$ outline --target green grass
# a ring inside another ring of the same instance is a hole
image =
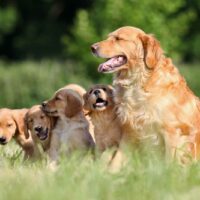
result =
[[[55,91],[69,83],[76,83],[81,85],[87,89],[91,84],[98,82],[102,82],[107,83],[112,76],[104,76],[102,75],[98,77],[98,80],[95,80],[88,76],[84,70],[88,66],[80,66],[75,63],[67,61],[68,62],[62,62],[45,60],[39,62],[31,61],[27,61],[16,63],[10,63],[0,62],[0,85],[1,89],[0,102],[0,107],[9,107],[13,108],[30,107],[31,105],[38,104],[52,96]],[[92,69],[97,71],[97,68]]]
[[[99,199],[104,200],[158,200],[162,199],[171,200],[195,200],[199,199],[200,191],[200,162],[186,167],[181,166],[174,163],[170,164],[166,164],[160,157],[150,153],[129,155],[129,161],[125,167],[117,173],[111,173],[106,169],[104,164],[98,160],[94,162],[89,156],[81,160],[77,155],[69,159],[63,159],[58,170],[54,172],[47,169],[45,162],[28,163],[24,163],[21,156],[18,158],[20,151],[12,144],[10,145],[15,153],[11,154],[10,147],[4,147],[4,152],[8,151],[6,155],[2,155],[2,146],[0,155],[6,157],[1,163],[0,172],[0,199],[5,200],[9,199],[10,200],[18,199],[22,200],[33,199],[64,200],[68,199],[79,200],[95,200]]]
[[[0,146],[0,200],[36,200],[66,200],[70,199],[75,200],[163,200],[197,200],[200,196],[200,162],[195,163],[186,167],[179,166],[175,163],[167,164],[158,156],[152,153],[140,154],[136,153],[129,155],[129,162],[120,172],[113,174],[106,170],[105,166],[100,160],[92,161],[89,156],[82,160],[75,155],[69,159],[63,159],[58,171],[54,172],[47,169],[45,161],[31,163],[23,161],[23,156],[20,149],[13,143],[4,146]],[[34,62],[27,61],[20,63],[0,63],[0,83],[1,87],[0,106],[17,107],[27,107],[40,102],[50,97],[55,90],[64,85],[71,82],[80,84],[87,88],[90,84],[95,83],[95,81],[76,69],[72,63],[64,63],[48,61]],[[186,78],[190,86],[196,94],[200,96],[200,78],[199,80],[200,69],[199,65],[188,66],[184,66],[179,68],[181,72]],[[98,80],[106,83],[110,81],[110,76],[105,75]]]

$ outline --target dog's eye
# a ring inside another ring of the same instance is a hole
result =
[[[42,116],[39,118],[44,119],[44,115],[40,115]]]
[[[90,89],[89,94],[91,94],[93,90],[91,90]]]
[[[119,37],[115,37],[116,40],[120,40],[120,38]]]
[[[12,127],[12,125],[14,124],[11,123],[7,124],[7,127]]]
[[[28,123],[32,123],[33,121],[33,119],[28,119]]]
[[[103,91],[106,91],[106,88],[105,87],[101,89],[105,90]]]
[[[60,100],[62,100],[58,97],[55,98],[56,101]]]

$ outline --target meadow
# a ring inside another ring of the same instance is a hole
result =
[[[199,199],[200,193],[200,161],[187,166],[181,166],[175,163],[168,164],[158,155],[154,152],[148,151],[141,153],[136,152],[128,153],[129,159],[127,165],[122,168],[122,170],[116,173],[110,173],[105,167],[104,163],[99,160],[93,161],[89,155],[81,160],[77,154],[68,159],[63,158],[58,170],[54,172],[47,169],[45,160],[32,163],[23,161],[23,154],[13,141],[5,146],[0,146],[0,200],[12,200],[16,199],[23,200],[30,200],[34,199],[41,200],[66,200],[70,199],[75,200],[107,200],[171,200],[195,200]],[[39,62],[30,61],[26,61],[15,63],[10,63],[0,62],[0,86],[1,90],[0,99],[0,106],[14,108],[29,107],[34,104],[39,104],[44,100],[50,97],[54,91],[68,83],[77,83],[82,85],[87,88],[94,83],[111,83],[112,75],[100,75],[97,79],[92,79],[84,71],[82,67],[68,61],[63,62],[44,60]],[[200,68],[199,64],[187,65],[178,63],[179,69],[196,95],[200,96]]]

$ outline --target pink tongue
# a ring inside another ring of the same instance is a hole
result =
[[[98,71],[100,72],[109,71],[113,69],[115,67],[122,65],[124,61],[124,57],[122,56],[117,56],[112,58],[111,58],[107,61],[99,65]]]

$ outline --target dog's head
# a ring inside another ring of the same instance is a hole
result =
[[[48,140],[50,132],[54,125],[56,119],[52,117],[47,116],[45,112],[43,111],[41,106],[39,105],[35,105],[29,109],[25,117],[26,137],[28,137],[29,136],[28,131],[30,130],[32,137],[33,138],[37,138],[44,141],[44,140]]]
[[[107,59],[107,61],[101,64],[98,69],[99,72],[108,73],[124,70],[128,70],[136,68],[141,66],[141,63],[145,65],[148,69],[152,69],[156,67],[162,58],[163,52],[160,46],[158,41],[152,36],[143,32],[143,31],[137,28],[131,27],[122,27],[111,33],[109,35],[107,39],[103,41],[96,43],[91,46],[91,49],[94,55]]]
[[[110,107],[114,105],[113,98],[113,90],[112,86],[108,85],[104,85],[98,84],[100,85],[95,85],[89,89],[85,95],[84,94],[84,99],[85,105],[84,103],[84,108],[89,111],[101,111],[105,110]]]
[[[42,108],[47,115],[51,116],[60,117],[65,116],[63,117],[71,118],[73,117],[83,110],[83,105],[82,98],[76,91],[69,89],[65,88],[61,88],[55,93],[51,99],[46,101],[42,103]]]
[[[24,117],[27,111],[26,109],[17,110],[13,110],[4,108],[2,109],[0,109],[0,144],[3,145],[7,144],[12,138],[15,135],[20,134],[24,134]]]

